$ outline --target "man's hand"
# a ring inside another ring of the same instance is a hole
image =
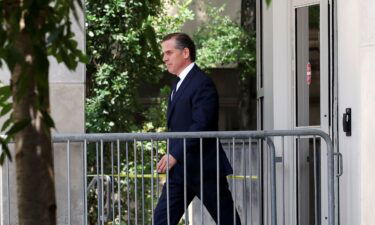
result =
[[[164,155],[157,164],[157,169],[158,173],[165,173],[167,169],[167,162],[168,158],[167,155]],[[177,160],[171,155],[169,155],[169,169],[171,169],[177,162]]]

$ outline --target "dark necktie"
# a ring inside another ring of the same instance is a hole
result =
[[[177,80],[172,91],[171,98],[172,101],[173,99],[173,98],[176,92],[178,81],[179,83],[180,79],[181,78],[177,77]]]

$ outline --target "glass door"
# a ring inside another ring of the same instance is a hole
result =
[[[314,128],[329,133],[330,128],[329,119],[329,82],[330,78],[329,69],[329,27],[328,0],[293,0],[293,43],[294,51],[293,55],[294,69],[294,119],[294,129]],[[327,186],[327,166],[326,147],[319,138],[311,137],[305,138],[296,138],[294,143],[295,157],[296,180],[295,184],[296,202],[296,224],[315,225],[328,224],[327,218],[328,212],[328,208],[325,202],[328,197]]]

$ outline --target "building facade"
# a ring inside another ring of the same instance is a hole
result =
[[[372,161],[375,148],[373,143],[375,124],[375,91],[372,86],[375,82],[374,68],[375,54],[375,30],[373,26],[375,19],[375,2],[370,0],[349,0],[345,1],[329,0],[290,0],[288,1],[274,1],[267,7],[265,1],[258,1],[258,60],[258,108],[258,128],[266,130],[281,129],[290,129],[295,130],[307,128],[319,129],[329,134],[334,142],[336,175],[335,182],[335,204],[336,224],[346,225],[359,224],[375,224],[375,183],[372,177],[375,165]],[[278,223],[283,224],[326,224],[327,208],[323,205],[326,195],[324,186],[326,169],[324,165],[327,160],[324,147],[319,144],[320,154],[314,156],[309,145],[299,145],[293,140],[289,140],[286,148],[299,153],[286,155],[283,160],[287,169],[286,188],[278,190],[278,207],[284,207],[286,213],[278,216]],[[320,170],[316,178],[311,172],[311,162],[316,162]],[[317,179],[320,183],[321,193],[314,193],[312,186]],[[317,206],[317,213],[311,209]],[[279,169],[278,175],[282,175]]]

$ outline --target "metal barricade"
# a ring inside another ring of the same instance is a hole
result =
[[[184,158],[184,215],[180,223],[185,224],[198,224],[190,220],[198,221],[202,225],[206,219],[203,201],[204,197],[203,192],[203,141],[208,138],[216,140],[216,152],[218,156],[220,143],[224,148],[233,168],[233,174],[227,177],[233,199],[233,220],[236,221],[236,212],[239,208],[241,224],[267,224],[276,225],[278,221],[278,216],[285,214],[285,208],[277,208],[277,199],[276,172],[276,163],[284,161],[285,138],[313,137],[314,152],[316,152],[316,138],[321,138],[326,142],[327,158],[327,181],[328,199],[324,203],[328,208],[328,225],[334,225],[334,167],[332,142],[327,134],[319,130],[310,129],[308,130],[269,131],[194,132],[156,133],[96,134],[58,134],[53,137],[53,143],[66,145],[66,153],[67,175],[66,186],[67,224],[71,224],[72,214],[75,210],[71,203],[72,181],[72,159],[70,155],[72,151],[82,151],[82,161],[80,166],[83,171],[82,176],[83,192],[80,198],[83,203],[83,224],[143,224],[154,224],[154,210],[164,182],[167,188],[167,213],[168,225],[170,224],[169,199],[169,172],[162,174],[157,173],[155,168],[162,155],[171,155],[168,143],[172,139],[182,139],[184,144],[183,152]],[[200,206],[194,210],[189,209],[187,197],[186,160],[187,149],[186,144],[191,138],[199,141],[200,169]],[[217,189],[220,189],[219,157],[216,158],[216,175]],[[220,224],[220,195],[217,191],[217,224]],[[276,147],[280,147],[280,155],[276,156]],[[74,143],[79,143],[78,147],[72,147]],[[285,220],[281,220],[281,224],[285,225]]]

